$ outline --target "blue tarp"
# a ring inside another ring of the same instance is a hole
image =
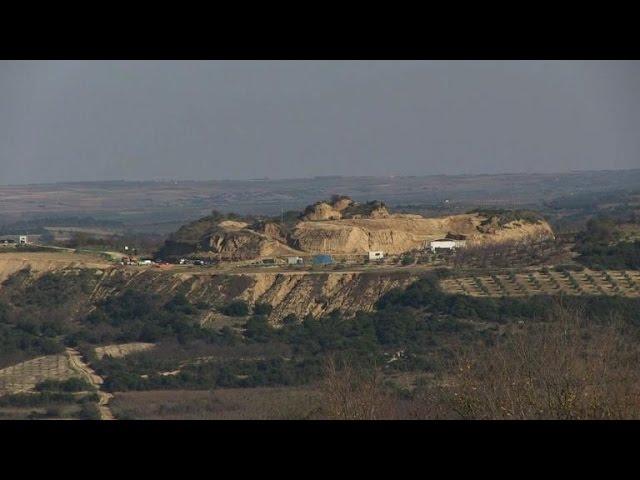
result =
[[[316,255],[313,259],[313,264],[320,265],[332,264],[333,263],[333,259],[330,255],[322,254],[320,255]]]

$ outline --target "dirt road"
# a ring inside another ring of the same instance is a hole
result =
[[[342,265],[337,270],[334,266],[323,268],[311,268],[307,265],[303,268],[285,265],[260,266],[234,263],[235,262],[224,262],[214,266],[203,266],[168,264],[162,265],[128,265],[124,268],[138,271],[155,270],[172,273],[176,272],[201,275],[223,274],[228,275],[240,275],[256,273],[275,273],[312,275],[332,273],[350,273],[401,272],[418,273],[432,270],[442,265],[432,265],[416,264],[404,266],[393,264],[358,264],[358,263]],[[124,257],[123,253],[111,251],[96,251],[46,245],[33,245],[40,246],[59,251],[77,254],[76,252],[97,255],[103,254],[118,259]],[[114,268],[116,264],[104,262]],[[336,253],[336,257],[341,256]]]
[[[86,249],[55,246],[46,244],[41,244],[33,243],[34,246],[42,247],[44,248],[61,251],[73,253],[83,253],[87,254],[100,255],[102,254],[118,259],[125,257],[124,253],[112,251],[102,251]]]
[[[200,275],[212,275],[216,274],[233,275],[239,275],[259,273],[289,274],[312,275],[325,275],[329,273],[342,273],[346,274],[353,273],[393,273],[397,272],[416,273],[431,271],[443,265],[411,265],[407,266],[391,265],[355,265],[347,265],[339,269],[329,268],[307,269],[309,268],[299,268],[284,266],[254,267],[250,266],[244,267],[236,267],[232,265],[214,266],[196,266],[170,265],[162,270],[170,273],[176,272]],[[128,268],[149,269],[154,267],[130,267]]]
[[[103,379],[93,371],[90,366],[85,363],[80,353],[71,347],[66,349],[72,367],[84,376],[90,383],[96,387],[99,398],[98,406],[101,420],[116,420],[108,405],[113,395],[100,389],[103,383]]]

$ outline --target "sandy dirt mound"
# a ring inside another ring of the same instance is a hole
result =
[[[336,220],[342,218],[341,212],[335,208],[331,205],[325,202],[321,202],[316,204],[315,204],[309,212],[305,214],[304,219],[308,221],[313,221]]]
[[[208,242],[209,251],[223,259],[235,259],[240,260],[279,255],[286,255],[299,253],[285,244],[266,235],[252,230],[243,229],[241,230],[232,230],[220,231],[209,237]]]
[[[247,223],[243,222],[234,221],[230,220],[226,220],[219,223],[218,226],[226,229],[233,230],[237,230],[246,228],[248,225]]]
[[[304,213],[303,220],[308,221],[317,221],[336,220],[348,218],[388,218],[390,214],[383,202],[374,201],[363,204],[355,202],[350,198],[345,196],[338,196],[330,202],[319,202],[306,208]]]
[[[552,229],[548,223],[543,221],[539,223],[526,223],[514,221],[482,233],[474,235],[470,239],[470,243],[499,243],[515,241],[530,240],[539,240],[553,238],[554,234]]]
[[[130,343],[109,345],[95,348],[95,352],[98,359],[101,359],[106,356],[114,358],[121,358],[133,353],[144,351],[147,351],[155,347],[155,344],[142,342],[134,342]]]
[[[280,226],[274,223],[268,222],[261,225],[259,230],[255,230],[265,235],[270,238],[286,244],[287,240],[286,238],[286,234]]]
[[[391,215],[388,210],[384,207],[373,209],[368,215],[371,218],[389,218]]]

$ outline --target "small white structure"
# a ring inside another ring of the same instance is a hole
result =
[[[379,260],[384,258],[384,252],[382,251],[369,251],[368,253],[368,257],[370,261],[373,260]]]
[[[15,245],[16,241],[16,240],[15,236],[7,235],[5,236],[0,236],[0,246],[2,246]]]
[[[304,263],[302,258],[298,256],[290,256],[292,257],[287,257],[287,264],[290,265],[301,265]]]
[[[439,239],[430,242],[430,250],[434,253],[439,249],[444,250],[448,250],[452,251],[458,248],[463,247],[467,244],[465,240],[446,239]]]
[[[29,243],[27,235],[20,235],[19,237],[19,241],[18,243],[22,245],[25,245]]]

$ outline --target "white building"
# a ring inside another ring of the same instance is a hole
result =
[[[443,239],[439,239],[437,240],[431,241],[429,245],[432,252],[435,253],[438,249],[454,251],[457,248],[463,247],[467,244],[465,240]]]
[[[297,256],[292,256],[294,257],[287,257],[287,264],[290,265],[299,265],[303,264],[303,260],[301,257]]]
[[[0,237],[0,243],[4,245],[17,245],[15,244],[23,245],[31,243],[27,235],[5,235]]]
[[[382,251],[369,251],[368,253],[368,257],[370,261],[373,260],[379,260],[384,258],[384,252]]]

